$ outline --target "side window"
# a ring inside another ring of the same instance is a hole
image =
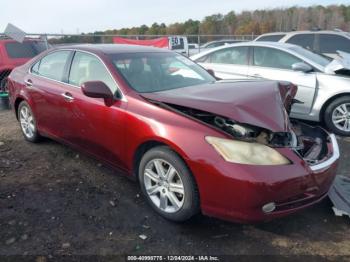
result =
[[[304,47],[305,49],[312,50],[314,49],[314,34],[299,34],[293,36],[286,41],[288,43],[298,45]]]
[[[323,53],[336,53],[339,49],[339,51],[350,52],[350,39],[348,39],[342,36],[330,34],[320,34],[319,36],[319,40],[320,52]]]
[[[266,67],[282,69],[288,69],[292,70],[292,66],[293,64],[298,62],[302,62],[300,59],[290,54],[283,51],[271,48],[261,47],[255,47],[254,49],[253,62],[255,66]]]
[[[68,58],[70,54],[70,51],[59,51],[49,54],[41,59],[41,61],[34,65],[32,69],[32,72],[37,74],[54,80],[61,81],[62,81],[64,73],[64,71]]]
[[[35,74],[39,74],[39,68],[41,60],[37,62],[32,66],[31,72]]]
[[[277,35],[270,35],[262,36],[255,41],[262,41],[277,42],[285,36],[284,34],[279,34]]]
[[[227,64],[231,64],[246,65],[248,64],[248,47],[235,47],[233,48],[227,48],[219,50],[211,54],[209,59],[211,63]]]
[[[69,79],[69,83],[73,85],[80,86],[85,82],[92,81],[101,81],[105,83],[111,90],[114,94],[117,90],[117,86],[114,80],[104,65],[96,56],[81,52],[76,52],[73,59],[72,65],[70,71]]]

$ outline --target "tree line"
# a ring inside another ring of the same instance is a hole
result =
[[[167,25],[164,23],[154,23],[150,26],[142,25],[138,27],[115,29],[85,34],[84,37],[79,39],[75,36],[65,37],[56,40],[60,42],[81,42],[83,38],[84,43],[85,42],[101,42],[100,38],[93,36],[97,34],[102,35],[108,34],[111,35],[258,35],[270,32],[300,30],[312,30],[319,29],[328,30],[338,29],[349,32],[350,30],[350,5],[331,5],[327,6],[317,5],[318,6],[302,7],[277,8],[265,10],[243,11],[239,13],[231,11],[226,14],[214,14],[206,17],[201,21],[190,19],[184,22],[179,22]],[[103,42],[109,42],[111,39],[104,38]]]

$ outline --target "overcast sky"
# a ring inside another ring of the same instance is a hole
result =
[[[32,0],[0,0],[2,2],[0,18],[0,32],[3,32],[6,26],[9,22],[21,28],[28,33],[71,33],[92,32],[100,30],[113,29],[119,29],[125,27],[139,26],[143,24],[150,25],[154,22],[167,24],[175,22],[182,22],[190,18],[201,20],[207,15],[218,13],[225,14],[232,10],[239,12],[243,10],[249,10],[282,7],[287,7],[292,5],[305,6],[320,4],[326,5],[333,4],[349,4],[349,0],[335,0],[331,1],[327,0],[296,0],[292,1],[282,0],[245,0],[243,1],[225,0],[115,0]]]

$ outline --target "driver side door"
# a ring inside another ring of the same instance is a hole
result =
[[[124,169],[121,165],[125,146],[125,124],[124,122],[127,102],[116,97],[113,105],[106,105],[104,99],[87,97],[82,92],[80,87],[84,82],[91,81],[102,81],[109,87],[113,94],[116,94],[118,90],[118,85],[101,59],[97,56],[93,54],[84,52],[76,51],[71,64],[68,82],[73,100],[69,103],[70,109],[70,124],[73,128],[69,136],[69,141],[81,149],[90,153],[102,159],[119,168]]]

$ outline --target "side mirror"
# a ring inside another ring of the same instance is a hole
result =
[[[113,104],[114,100],[114,96],[110,89],[109,88],[104,82],[100,81],[89,81],[82,84],[81,89],[84,95],[88,97],[95,98],[103,98],[105,103],[107,106],[111,106]]]
[[[297,62],[292,65],[292,69],[295,71],[300,71],[306,73],[313,71],[313,68],[307,64],[303,62]]]
[[[82,91],[86,96],[94,98],[113,99],[114,97],[113,93],[111,91],[105,83],[101,81],[90,81],[83,83],[81,87]]]

